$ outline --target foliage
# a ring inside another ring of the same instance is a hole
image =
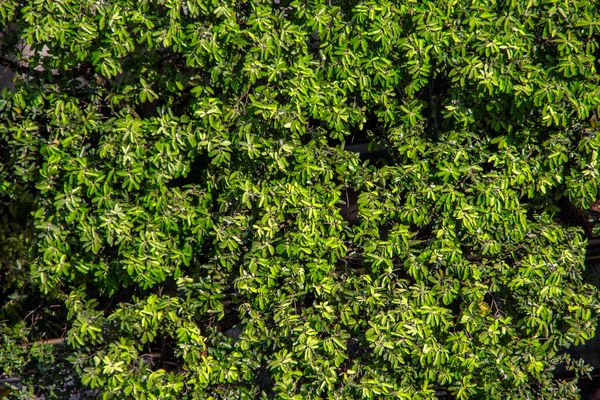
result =
[[[596,0],[487,0],[331,1],[69,0],[37,1],[5,0],[0,3],[0,24],[4,26],[0,62],[20,74],[15,93],[3,91],[0,101],[1,292],[3,350],[13,355],[0,363],[10,376],[24,375],[35,352],[22,349],[66,331],[66,353],[52,355],[86,387],[103,391],[104,398],[206,398],[351,399],[384,397],[430,400],[443,387],[459,399],[577,398],[576,381],[553,380],[554,367],[566,362],[578,377],[587,369],[560,350],[593,337],[599,304],[596,289],[584,281],[584,230],[560,216],[567,203],[586,210],[596,201],[600,179],[598,168],[600,86],[595,67],[600,51],[600,8]],[[359,138],[367,138],[382,156],[371,164],[343,147]],[[351,197],[358,197],[356,217],[347,216]],[[42,357],[39,366],[55,363]]]

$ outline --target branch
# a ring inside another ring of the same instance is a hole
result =
[[[27,348],[33,345],[38,345],[36,346],[43,345],[59,345],[64,343],[65,339],[61,337],[62,338],[53,338],[45,340],[41,340],[37,341],[32,344],[23,344],[22,346],[23,348]]]
[[[31,74],[34,70],[27,65],[28,64],[23,65],[15,61],[10,60],[3,57],[0,57],[0,65],[7,67],[7,68],[16,73],[27,75]]]
[[[64,76],[73,79],[83,77],[89,81],[95,80],[98,84],[107,89],[110,88],[110,81],[99,74],[95,73],[93,65],[87,62],[81,64],[69,70],[60,71],[54,70],[47,70],[40,66],[32,68],[29,64],[11,60],[4,57],[0,57],[0,65],[4,66],[12,71],[23,75],[34,76],[49,73],[53,76],[56,77]]]

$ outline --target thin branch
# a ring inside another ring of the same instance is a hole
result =
[[[3,57],[0,57],[0,65],[4,66],[11,70],[13,72],[28,75],[36,72],[34,70],[26,64],[24,65],[19,63],[15,61],[10,60]]]
[[[111,84],[110,80],[97,73],[95,73],[93,65],[88,62],[83,63],[69,70],[60,71],[56,70],[47,70],[40,66],[34,68],[30,65],[26,63],[11,60],[4,57],[0,57],[0,65],[8,68],[13,72],[29,76],[44,76],[48,73],[55,77],[64,76],[73,79],[82,77],[90,81],[94,81],[99,85],[106,89],[110,88]]]
[[[45,340],[41,340],[37,341],[32,344],[23,344],[22,346],[23,348],[27,348],[33,345],[59,345],[64,343],[65,339],[61,337],[62,338],[53,338]]]

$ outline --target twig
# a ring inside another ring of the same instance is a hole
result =
[[[18,72],[18,73],[26,75],[31,74],[35,72],[28,64],[23,65],[15,61],[10,60],[3,57],[0,57],[0,65],[4,66],[11,70],[13,72]]]

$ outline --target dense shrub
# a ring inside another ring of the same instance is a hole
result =
[[[584,280],[585,235],[563,211],[589,208],[599,195],[598,148],[600,4],[592,0],[455,0],[363,1],[3,0],[0,4],[0,23],[3,27],[0,63],[18,74],[15,92],[3,91],[0,101],[0,314],[0,366],[8,377],[19,377],[23,398],[36,392],[50,397],[85,388],[101,390],[105,398],[338,399],[380,398],[430,399],[443,389],[460,399],[576,398],[576,380],[553,380],[553,370],[564,362],[577,378],[587,369],[560,350],[586,341],[594,335],[599,305],[597,291]],[[362,159],[347,145],[370,142],[371,159]],[[66,343],[53,347],[38,341],[64,335]]]

